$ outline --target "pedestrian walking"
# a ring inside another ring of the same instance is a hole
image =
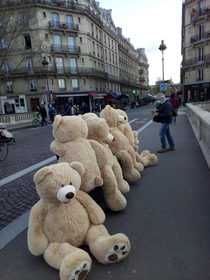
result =
[[[152,114],[156,117],[156,121],[155,119],[153,119],[154,121],[162,123],[159,133],[161,144],[161,149],[156,152],[161,153],[168,151],[172,151],[175,150],[175,146],[174,141],[171,135],[170,130],[170,125],[172,121],[173,115],[173,108],[171,103],[166,99],[164,94],[162,93],[158,93],[156,97],[157,103],[159,104],[158,111],[152,111]],[[165,137],[166,137],[169,144],[169,148],[166,148],[166,141]]]
[[[175,97],[175,95],[173,92],[171,95],[171,99],[170,97],[169,101],[172,105],[177,114],[178,114],[179,102]],[[176,124],[176,116],[173,116],[173,123]]]
[[[54,119],[56,112],[55,108],[51,105],[53,104],[50,104],[49,107],[49,115],[52,122],[53,124],[54,120]]]
[[[66,110],[63,115],[66,116],[71,116],[72,114],[72,112],[71,107],[69,102],[66,102]]]
[[[44,124],[47,125],[47,120],[46,122],[47,114],[46,109],[45,108],[43,104],[42,104],[39,110],[39,112],[37,116],[41,115],[42,119],[41,124],[42,127]]]

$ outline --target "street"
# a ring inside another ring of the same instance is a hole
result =
[[[30,209],[35,204],[39,198],[33,182],[33,175],[37,170],[47,164],[42,164],[43,161],[49,159],[49,165],[58,162],[53,159],[54,155],[50,149],[50,145],[54,138],[52,134],[52,125],[48,125],[50,126],[44,127],[21,129],[12,132],[13,135],[16,141],[16,145],[9,144],[9,154],[5,161],[0,162],[0,230]],[[128,115],[129,121],[133,130],[137,130],[140,128],[152,119],[151,111],[156,106],[153,104],[148,104],[148,105],[126,111]],[[40,163],[40,167],[34,166]],[[14,178],[16,174],[17,179]]]

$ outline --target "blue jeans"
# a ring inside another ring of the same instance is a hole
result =
[[[169,129],[170,124],[164,123],[162,123],[159,133],[161,143],[161,147],[165,149],[166,149],[166,144],[165,135],[167,139],[170,147],[173,148],[175,147],[174,142],[170,133],[170,127]]]

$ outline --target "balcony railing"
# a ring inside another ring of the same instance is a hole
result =
[[[79,26],[80,25],[71,23],[56,21],[49,21],[49,28],[63,29],[72,30],[79,31]]]
[[[190,39],[190,43],[195,43],[203,40],[207,40],[210,39],[210,31],[206,32],[202,35],[200,34],[199,34],[191,37]]]
[[[69,45],[64,45],[56,44],[52,44],[51,47],[51,51],[60,52],[70,52],[79,53],[81,52],[80,47],[81,46]]]
[[[196,58],[189,59],[187,60],[183,60],[182,63],[182,67],[190,67],[194,65],[196,66],[200,64],[203,64],[204,62],[206,63],[210,63],[210,55],[207,55],[202,57],[204,58],[199,60],[196,56]]]
[[[194,12],[194,13],[191,14],[191,18],[192,22],[203,16],[208,15],[210,14],[210,6],[206,7],[202,9],[198,9],[200,10]]]

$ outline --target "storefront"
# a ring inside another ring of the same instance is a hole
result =
[[[192,102],[201,102],[210,100],[210,83],[198,83],[200,84],[185,85],[184,88],[184,101],[185,103]]]

